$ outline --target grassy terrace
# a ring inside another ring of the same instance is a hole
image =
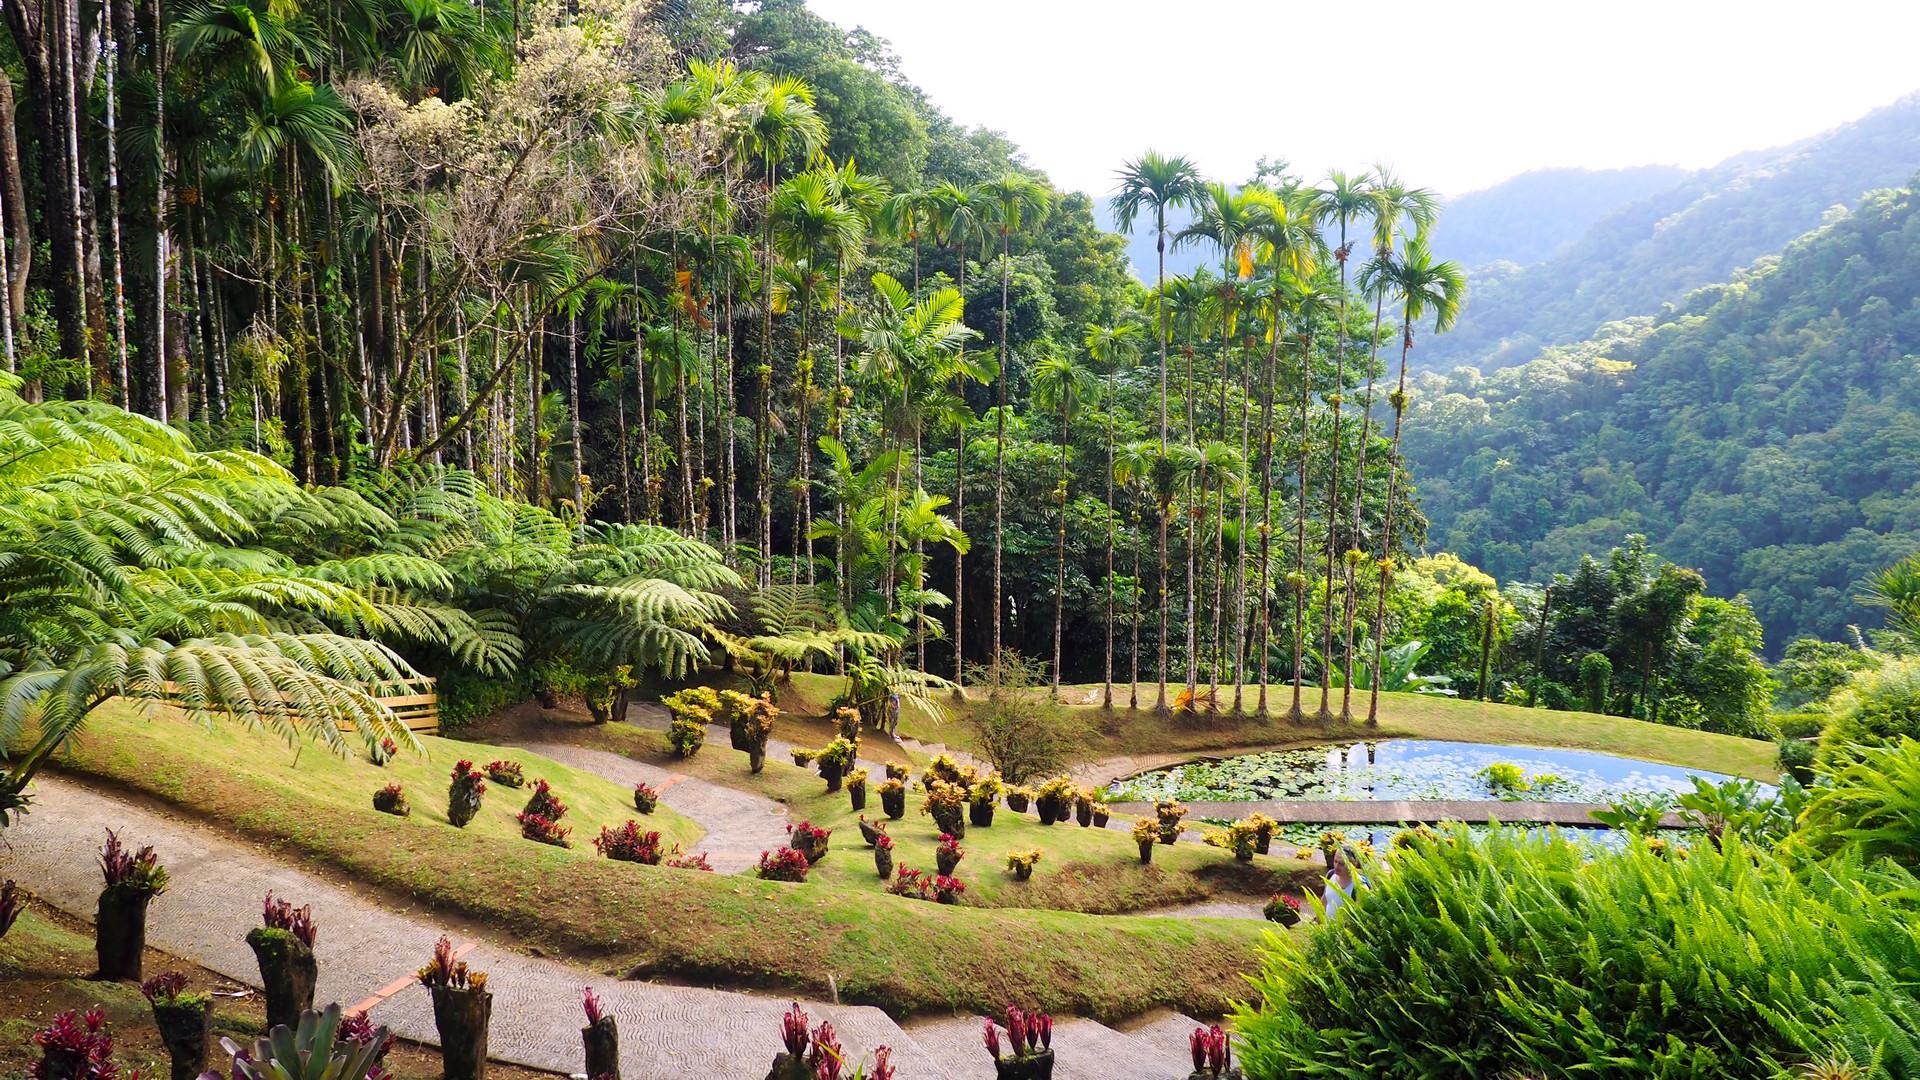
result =
[[[972,903],[995,907],[1044,908],[1102,914],[1117,914],[1226,897],[1263,901],[1276,891],[1317,876],[1311,868],[1292,858],[1258,857],[1252,865],[1236,864],[1224,850],[1187,842],[1157,849],[1151,866],[1140,866],[1135,845],[1125,830],[1082,828],[1071,822],[1042,828],[1033,810],[1021,816],[1001,805],[991,828],[969,827],[962,842],[966,854],[958,869]],[[759,777],[749,774],[745,755],[712,741],[689,762],[675,762],[669,755],[663,733],[626,724],[590,726],[562,721],[546,724],[538,734],[622,753],[642,761],[682,768],[696,776],[761,793],[787,805],[793,818],[834,830],[829,857],[816,868],[809,881],[878,893],[883,890],[845,790],[829,795],[817,773],[771,757]],[[887,824],[895,843],[895,862],[932,871],[939,830],[920,810],[923,794],[916,785],[909,791],[905,818]],[[1038,848],[1043,856],[1030,882],[1016,882],[1004,867],[1007,851]],[[869,780],[868,820],[883,819],[875,777]],[[800,737],[782,724],[775,735],[783,739]]]
[[[319,866],[337,869],[396,899],[482,920],[499,935],[609,971],[826,994],[831,980],[844,1000],[879,1005],[897,1014],[948,1008],[991,1010],[1012,999],[1060,1012],[1116,1019],[1166,1004],[1201,1013],[1221,1011],[1254,965],[1263,925],[1242,920],[1192,920],[943,906],[880,895],[870,883],[835,882],[836,862],[859,863],[856,833],[839,835],[821,882],[795,885],[601,861],[584,841],[598,821],[633,816],[615,809],[615,786],[515,750],[530,776],[547,776],[573,807],[576,847],[567,851],[522,840],[510,823],[523,799],[503,800],[491,788],[481,824],[460,831],[443,824],[445,772],[457,755],[483,762],[501,754],[483,746],[429,738],[430,763],[403,760],[385,770],[337,760],[310,746],[298,760],[278,741],[107,708],[61,767],[149,796]],[[401,821],[371,809],[370,794],[386,776],[405,777],[409,768],[420,769],[413,819]],[[721,745],[701,756],[739,758]],[[985,877],[984,868],[962,864],[969,878]]]
[[[1126,710],[1127,685],[1115,684],[1116,702],[1123,706],[1109,713],[1099,707],[1101,684],[1083,684],[1062,688],[1062,699],[1083,713],[1098,734],[1079,757],[1086,762],[1113,756],[1178,755],[1212,756],[1297,745],[1401,737],[1590,750],[1770,781],[1779,777],[1774,743],[1590,713],[1553,711],[1416,694],[1383,694],[1380,726],[1289,724],[1279,718],[1291,704],[1291,686],[1269,686],[1270,719],[1220,714],[1163,718],[1151,712],[1156,686],[1141,684],[1141,710]],[[902,721],[902,733],[959,747],[969,747],[973,736],[963,719],[932,720],[911,712]],[[803,700],[831,697],[828,676],[794,676]],[[1302,697],[1309,714],[1318,707],[1316,686]],[[1252,709],[1258,689],[1249,685],[1245,692],[1246,708]],[[1231,704],[1231,687],[1221,689],[1222,705]],[[1357,695],[1357,712],[1364,717],[1365,695]]]

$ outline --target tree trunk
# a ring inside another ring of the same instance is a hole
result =
[[[1000,363],[996,383],[997,393],[995,475],[995,504],[990,667],[997,670],[1001,660],[1004,601],[1003,587],[1005,416],[1007,409],[1007,383],[1011,376],[1012,358],[1008,338],[1008,311],[1010,272],[1010,232],[1003,226],[1002,276],[999,349]]]
[[[1374,396],[1380,325],[1383,317],[1384,289],[1376,299],[1376,318],[1370,342],[1366,384],[1363,403],[1363,424],[1356,457],[1355,484],[1350,507],[1350,533],[1356,550],[1360,550],[1362,509],[1365,501],[1366,471],[1371,433],[1371,419]],[[1350,561],[1345,571],[1344,634],[1344,677],[1341,711],[1342,722],[1351,722],[1351,690],[1353,679],[1354,630],[1356,619],[1358,564]]]
[[[1339,514],[1342,400],[1345,383],[1344,359],[1347,334],[1347,271],[1348,243],[1343,219],[1336,258],[1340,266],[1340,291],[1339,324],[1336,329],[1336,371],[1333,385],[1326,399],[1332,413],[1325,546],[1326,568],[1322,621],[1322,655],[1320,675],[1321,697],[1318,718],[1324,725],[1335,718],[1330,707],[1330,682],[1334,661],[1333,614],[1336,561],[1339,555],[1337,522]]]
[[[1378,594],[1372,629],[1373,641],[1373,670],[1378,674],[1383,647],[1385,608],[1392,570],[1392,541],[1398,478],[1400,471],[1400,446],[1406,399],[1406,377],[1409,353],[1413,342],[1411,324],[1412,311],[1408,309],[1403,316],[1403,346],[1396,391],[1391,400],[1394,413],[1393,431],[1387,464],[1389,475],[1383,511],[1383,535],[1379,568]],[[1368,727],[1377,726],[1381,678],[1372,679],[1367,722]]]

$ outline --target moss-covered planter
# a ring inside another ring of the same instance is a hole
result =
[[[819,762],[818,769],[820,775],[826,783],[826,791],[831,794],[841,790],[844,773],[839,765],[824,760]]]
[[[266,1010],[266,1025],[269,1030],[278,1025],[296,1026],[302,1013],[312,1008],[317,976],[317,962],[310,948],[288,930],[258,926],[249,932],[246,939],[255,954],[261,973]]]
[[[170,1059],[170,1080],[196,1080],[206,1069],[211,1027],[211,1001],[207,996],[195,994],[164,1002],[156,1001],[152,1007],[155,1022]]]
[[[936,807],[930,811],[939,831],[960,838],[964,837],[966,828],[966,816],[956,807]]]
[[[852,809],[857,812],[864,810],[867,804],[867,785],[864,781],[847,785],[847,790],[849,794]]]
[[[904,817],[906,804],[906,793],[904,788],[890,790],[882,790],[881,795],[881,802],[883,810],[889,819],[898,820]]]
[[[885,834],[883,829],[861,817],[858,822],[858,827],[864,842],[870,847],[874,847],[878,842],[879,837]]]
[[[962,858],[962,854],[956,851],[951,851],[936,850],[936,864],[939,874],[945,876],[952,876]]]
[[[1053,1075],[1054,1055],[1050,1048],[1019,1057],[1003,1057],[995,1060],[996,1080],[1050,1080]]]
[[[1092,827],[1105,829],[1110,821],[1110,811],[1095,809],[1092,814]]]
[[[444,1080],[483,1080],[486,1074],[491,1003],[491,993],[481,990],[436,986],[430,988],[435,1021],[442,1047]]]
[[[1155,845],[1155,841],[1140,841],[1138,844],[1139,860],[1141,864],[1150,864],[1152,860]]]
[[[885,847],[875,847],[874,852],[874,859],[877,875],[882,880],[892,880],[894,866],[894,859],[892,849]]]
[[[585,1074],[591,1080],[601,1080],[609,1077],[613,1080],[620,1080],[618,1037],[616,1018],[611,1015],[603,1015],[597,1020],[582,1028]]]
[[[1040,824],[1049,826],[1062,819],[1065,811],[1064,801],[1055,796],[1040,796],[1035,801]]]
[[[750,773],[755,774],[760,774],[765,766],[766,752],[764,745],[756,747],[749,747],[747,751],[750,765]]]
[[[1093,821],[1093,809],[1091,803],[1085,802],[1078,802],[1075,808],[1075,815],[1078,825],[1083,828],[1092,826]]]
[[[1029,796],[1023,792],[1011,792],[1006,795],[1006,803],[1009,809],[1016,813],[1025,813],[1029,805]]]
[[[131,888],[123,886],[107,887],[99,896],[96,924],[97,977],[107,980],[140,981],[142,974],[142,957],[145,946],[147,912],[154,893],[142,888]]]
[[[968,813],[970,824],[981,828],[991,827],[994,817],[996,808],[994,803],[987,801],[970,801]]]

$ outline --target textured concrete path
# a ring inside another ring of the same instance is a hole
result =
[[[1183,1080],[1191,1074],[1191,1064],[1186,1055],[1187,1037],[1195,1023],[1177,1014],[1169,1013],[1168,1030],[1150,1029],[1148,1038],[1138,1038],[1090,1020],[1075,1018],[1056,1019],[1052,1042],[1056,1055],[1053,1080]],[[957,1016],[930,1020],[910,1021],[906,1029],[917,1045],[949,1064],[949,1075],[956,1080],[993,1080],[997,1072],[983,1042],[983,1016]],[[1177,1041],[1166,1038],[1172,1029],[1179,1029]]]
[[[619,980],[568,964],[525,956],[434,915],[390,911],[308,871],[283,864],[253,847],[66,780],[43,777],[36,786],[34,811],[6,831],[0,849],[0,877],[16,877],[49,904],[91,921],[101,883],[94,857],[109,825],[134,847],[152,844],[171,873],[174,886],[151,905],[149,942],[242,983],[258,986],[258,966],[243,936],[259,922],[261,900],[267,891],[314,910],[320,975],[317,1000],[353,1005],[388,990],[393,995],[372,1007],[371,1017],[409,1040],[437,1044],[428,995],[411,978],[442,933],[473,947],[464,959],[488,974],[494,1002],[490,1052],[495,1059],[566,1074],[582,1071],[580,990],[590,984],[619,1018],[623,1075],[638,1080],[684,1076],[757,1078],[763,1076],[778,1046],[779,1017],[789,1003],[783,998]],[[879,1009],[801,1002],[814,1021],[831,1019],[850,1052],[892,1044],[902,1080],[951,1076]]]
[[[628,786],[643,782],[658,788],[662,803],[698,824],[706,833],[693,851],[707,854],[717,873],[737,873],[756,867],[760,852],[786,845],[789,814],[782,804],[760,795],[701,779],[633,759],[617,753],[552,742],[514,741],[502,745],[511,745]]]

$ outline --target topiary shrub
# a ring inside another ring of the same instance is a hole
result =
[[[1889,863],[1793,864],[1729,837],[1722,852],[1700,844],[1685,859],[1661,857],[1636,840],[1625,852],[1597,852],[1589,845],[1504,831],[1473,838],[1463,830],[1393,849],[1391,873],[1374,872],[1338,918],[1313,924],[1295,943],[1267,945],[1252,999],[1232,1017],[1249,1076],[1357,1074],[1384,1077],[1577,1075],[1601,1061],[1608,1077],[1774,1077],[1828,1056],[1866,1066],[1875,1055],[1886,1076],[1920,1075],[1920,1002],[1906,973],[1920,971],[1920,945],[1910,931],[1920,913],[1914,875]]]

